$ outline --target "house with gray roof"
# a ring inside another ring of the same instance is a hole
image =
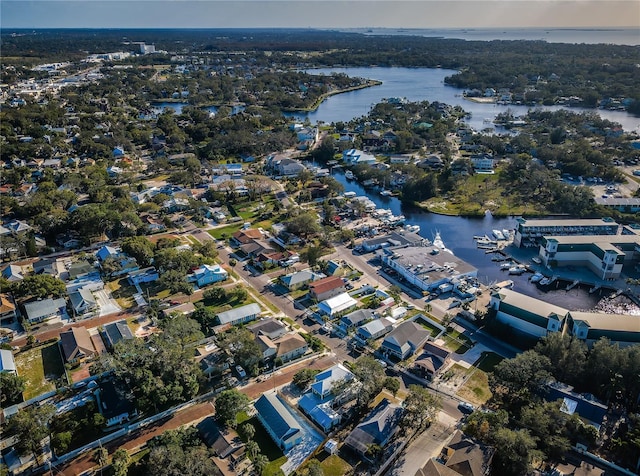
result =
[[[219,313],[217,316],[218,323],[221,325],[227,324],[234,325],[245,323],[256,319],[261,312],[261,309],[259,305],[255,303],[251,303],[240,307]]]
[[[258,321],[247,326],[247,329],[251,331],[255,336],[261,335],[265,336],[272,340],[280,337],[287,332],[287,328],[282,322],[277,319],[273,318],[266,318]]]
[[[0,373],[4,372],[11,373],[17,375],[17,370],[12,350],[0,349]]]
[[[317,279],[321,278],[321,276],[308,269],[288,274],[280,278],[281,283],[291,291],[298,289]]]
[[[281,450],[285,451],[300,443],[303,437],[303,430],[290,410],[277,395],[276,391],[270,391],[262,394],[260,398],[253,404],[257,412],[257,417],[268,433]]]
[[[402,323],[386,336],[381,345],[380,349],[382,353],[392,356],[400,360],[403,360],[412,355],[426,343],[430,335],[430,331],[415,322],[411,320]]]
[[[352,331],[357,327],[375,318],[374,312],[370,309],[359,309],[342,317],[339,322],[338,327],[346,334]]]
[[[102,335],[107,347],[111,349],[119,342],[125,340],[131,340],[135,337],[125,320],[116,322],[104,325]]]
[[[73,311],[77,315],[87,314],[98,310],[99,306],[95,298],[89,289],[85,287],[82,287],[73,292],[69,293],[69,296]]]
[[[393,328],[393,322],[384,317],[379,319],[375,319],[357,328],[356,333],[357,337],[364,341],[373,340],[377,339],[389,333]]]
[[[66,300],[63,298],[52,299],[47,297],[46,299],[28,302],[24,306],[25,315],[30,323],[35,323],[40,322],[57,317],[62,317],[65,311],[66,305]]]
[[[362,458],[368,459],[367,455],[367,451],[370,445],[374,444],[384,447],[396,432],[403,410],[401,406],[392,403],[387,399],[383,399],[371,412],[364,421],[357,425],[355,429],[346,437],[345,444],[361,455]]]

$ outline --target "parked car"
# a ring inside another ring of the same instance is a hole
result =
[[[469,414],[474,412],[475,411],[475,407],[471,404],[467,402],[461,402],[458,404],[458,408],[461,412]]]
[[[245,371],[240,365],[236,365],[235,369],[238,376],[242,379],[246,378],[247,375]]]

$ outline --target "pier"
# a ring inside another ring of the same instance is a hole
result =
[[[580,280],[579,279],[575,279],[571,284],[567,285],[566,290],[567,291],[569,291],[579,284],[580,284]]]

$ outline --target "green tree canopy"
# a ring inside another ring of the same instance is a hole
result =
[[[17,283],[13,286],[14,295],[17,297],[30,297],[40,299],[51,297],[55,298],[63,296],[66,294],[66,288],[64,282],[53,276],[46,274],[40,274],[36,275],[30,275],[26,277],[21,281]]]
[[[237,423],[237,417],[238,413],[248,410],[250,401],[247,396],[234,389],[222,391],[216,398],[214,403],[216,415],[223,426],[235,427]]]

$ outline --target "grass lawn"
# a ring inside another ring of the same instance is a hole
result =
[[[243,226],[243,222],[236,222],[238,223],[228,225],[223,227],[216,228],[208,231],[209,234],[214,238],[218,240],[232,236],[236,231],[240,230]]]
[[[246,421],[252,424],[256,431],[253,440],[258,444],[261,453],[268,457],[269,463],[263,471],[262,476],[274,476],[283,474],[280,468],[287,460],[287,459],[271,438],[256,416],[255,416]]]
[[[430,333],[431,337],[434,337],[438,335],[441,331],[427,322],[421,319],[420,318],[417,322],[423,327],[430,331]]]
[[[25,390],[23,393],[24,400],[28,400],[34,397],[56,389],[55,381],[65,375],[65,371],[62,359],[57,342],[19,353],[15,357],[17,370],[19,375],[25,379]]]
[[[351,465],[337,455],[333,454],[335,455],[330,455],[320,462],[325,476],[341,476],[349,473],[352,468]]]
[[[465,336],[454,330],[443,335],[443,338],[445,342],[445,346],[450,350],[458,354],[464,354],[468,349],[472,347],[472,343],[470,339]]]
[[[458,396],[476,405],[481,405],[491,398],[492,394],[489,387],[487,374],[481,370],[471,367],[468,371],[465,382],[457,393]]]
[[[128,309],[136,306],[134,297],[132,296],[138,292],[135,287],[129,284],[127,278],[121,278],[121,279],[107,283],[107,287],[111,290],[113,297],[120,306],[124,309]]]
[[[493,352],[483,352],[480,358],[474,363],[474,367],[475,367],[484,372],[492,372],[496,365],[500,363],[504,358],[501,356]]]

